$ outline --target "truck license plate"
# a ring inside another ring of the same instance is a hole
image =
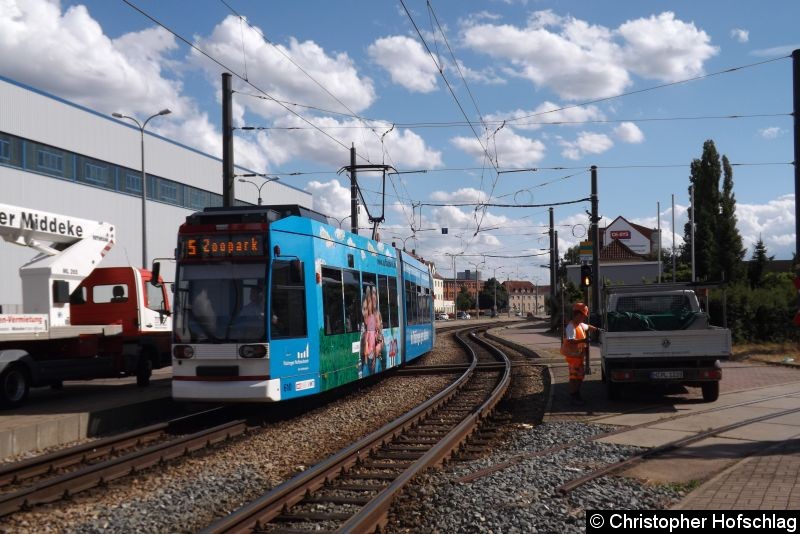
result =
[[[651,379],[683,379],[683,371],[654,371],[650,373]]]

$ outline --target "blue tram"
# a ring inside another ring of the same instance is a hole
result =
[[[263,402],[284,400],[319,393],[404,364],[432,350],[434,342],[433,283],[429,267],[414,257],[385,244],[331,226],[325,216],[298,206],[252,206],[229,208],[210,208],[190,215],[179,229],[173,319],[173,398],[183,400]]]

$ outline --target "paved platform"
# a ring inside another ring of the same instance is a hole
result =
[[[96,437],[131,428],[141,423],[148,412],[169,414],[171,403],[171,367],[154,370],[150,386],[143,388],[136,387],[136,377],[82,381],[65,381],[63,389],[35,388],[31,390],[28,401],[18,409],[0,411],[0,459],[74,442],[89,437]]]
[[[590,358],[594,373],[586,377],[582,391],[587,406],[578,408],[571,406],[566,392],[567,372],[563,359],[558,353],[560,339],[547,333],[543,322],[533,322],[523,325],[491,330],[494,335],[539,354],[543,363],[549,365],[552,381],[550,406],[544,420],[561,420],[573,418],[625,427],[647,423],[649,426],[605,438],[607,442],[653,447],[694,434],[713,426],[722,426],[758,416],[769,416],[793,409],[800,410],[800,371],[788,367],[723,361],[723,378],[720,385],[720,398],[714,403],[704,403],[699,388],[680,388],[664,391],[638,390],[619,401],[607,401],[599,370],[600,347],[590,347]],[[800,508],[800,411],[737,428],[697,442],[666,456],[640,464],[624,474],[651,481],[681,483],[696,487],[674,509],[742,509],[779,510]],[[668,420],[672,415],[689,415],[678,419]],[[710,408],[716,409],[711,413],[702,413]]]

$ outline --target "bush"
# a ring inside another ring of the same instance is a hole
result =
[[[791,273],[771,273],[766,276],[762,287],[752,289],[745,284],[736,285],[727,289],[727,325],[731,330],[733,342],[754,341],[771,342],[800,341],[800,330],[791,322],[797,310],[797,293],[793,285]],[[711,293],[710,308],[711,322],[716,325],[723,325],[723,302],[721,289]]]

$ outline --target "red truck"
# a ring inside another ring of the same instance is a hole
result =
[[[95,267],[114,244],[114,226],[110,224],[0,204],[0,235],[5,241],[34,249],[40,253],[20,268],[23,303],[23,314],[0,314],[0,403],[6,407],[23,404],[31,387],[46,386],[61,387],[64,380],[136,376],[138,386],[148,386],[152,370],[170,365],[171,321],[168,297],[163,283],[153,284],[151,271],[132,267]]]

